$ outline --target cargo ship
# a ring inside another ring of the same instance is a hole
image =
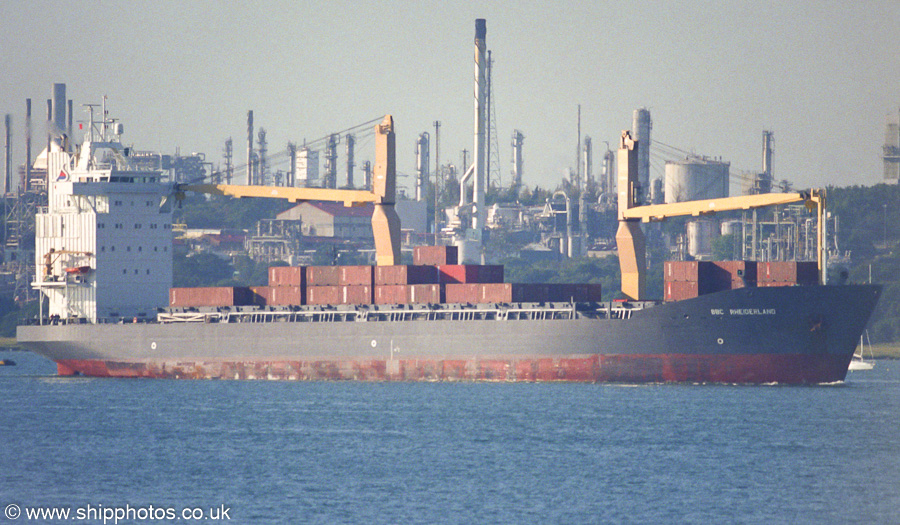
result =
[[[818,383],[844,380],[856,344],[879,297],[880,287],[868,285],[826,286],[802,281],[802,263],[782,263],[793,269],[793,278],[761,282],[761,263],[668,263],[667,300],[649,301],[634,291],[625,301],[603,301],[597,285],[529,285],[503,282],[502,267],[461,264],[453,247],[417,248],[413,266],[400,266],[396,216],[393,212],[393,127],[389,118],[377,128],[374,191],[325,194],[307,187],[276,196],[297,200],[321,198],[375,204],[373,215],[377,257],[376,266],[336,267],[283,267],[270,269],[269,286],[252,289],[172,289],[172,204],[181,191],[267,196],[288,190],[283,188],[178,187],[161,179],[161,173],[136,168],[119,139],[121,129],[92,124],[83,144],[73,152],[61,148],[48,152],[48,208],[36,215],[36,286],[42,297],[39,319],[16,330],[19,345],[57,362],[59,374],[113,377],[404,381],[508,381]],[[633,265],[623,268],[623,286]],[[641,232],[629,225],[631,236]]]

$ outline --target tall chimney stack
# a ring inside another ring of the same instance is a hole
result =
[[[52,106],[53,115],[52,119],[55,127],[54,131],[61,135],[66,131],[66,110],[67,106],[66,99],[66,85],[63,83],[55,83],[53,86],[53,108]]]
[[[475,26],[475,132],[473,161],[475,166],[474,173],[474,190],[475,212],[472,219],[472,229],[480,233],[484,228],[486,220],[485,195],[486,160],[485,155],[486,122],[485,105],[487,96],[486,89],[486,19],[476,19]]]

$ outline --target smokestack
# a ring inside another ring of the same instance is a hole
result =
[[[68,111],[67,132],[68,142],[70,145],[70,149],[74,149],[73,130],[73,116],[74,112],[73,107],[73,100],[69,99],[68,102]]]
[[[30,191],[30,184],[32,161],[32,155],[31,151],[32,145],[32,107],[31,100],[29,97],[26,101],[26,157],[24,175],[25,179],[21,185],[25,191]]]
[[[347,187],[351,189],[355,188],[354,179],[355,155],[355,136],[349,133],[346,137],[346,165]]]
[[[49,154],[51,146],[53,131],[54,124],[53,123],[53,103],[52,99],[47,99],[47,133],[46,137],[47,139],[46,143],[47,159],[46,157],[47,164],[48,174],[49,172]],[[49,188],[49,177],[47,181]]]
[[[296,187],[297,154],[297,149],[296,144],[288,141],[287,147],[290,163],[289,172],[286,179],[285,185],[289,187]]]
[[[521,186],[522,182],[523,162],[523,149],[524,135],[518,130],[514,130],[512,138],[513,158],[513,187],[517,189]]]
[[[420,202],[424,200],[424,186],[429,177],[429,154],[430,144],[429,146],[430,135],[426,132],[422,132],[416,142],[416,180],[415,193],[416,201]]]
[[[6,133],[5,148],[5,177],[4,194],[10,194],[11,176],[11,140],[12,130],[11,115],[6,113],[5,118],[5,129]]]
[[[650,113],[646,108],[635,109],[633,116],[633,126],[634,140],[638,142],[639,146],[638,151],[638,184],[640,185],[638,195],[638,200],[636,204],[640,205],[648,202],[647,197],[650,191],[649,160],[649,152],[651,143],[650,136],[652,125]]]
[[[486,91],[486,19],[476,19],[475,26],[475,131],[473,163],[474,163],[474,196],[475,212],[473,216],[472,228],[480,233],[484,228],[486,216],[485,203],[485,166],[486,162],[485,153],[485,104],[487,96]]]
[[[254,150],[253,145],[253,111],[249,109],[247,116],[248,142],[247,140],[247,185],[253,185],[253,154]]]
[[[63,134],[66,129],[66,85],[63,83],[55,83],[53,86],[53,93],[52,120],[54,124],[56,133]]]

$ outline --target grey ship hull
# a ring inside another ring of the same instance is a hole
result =
[[[19,326],[19,344],[58,363],[60,373],[127,377],[330,380],[436,380],[567,381],[786,383],[818,383],[844,380],[857,341],[881,293],[877,285],[740,288],[673,303],[655,304],[645,308],[582,308],[568,318],[542,319],[540,313],[517,319],[502,314],[504,306],[483,307],[479,311],[502,312],[496,315],[459,315],[454,319],[415,319],[415,315],[397,309],[393,315],[349,317],[315,322],[261,322],[154,323],[38,326]]]

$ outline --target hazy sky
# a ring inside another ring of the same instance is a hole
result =
[[[734,171],[761,169],[761,132],[767,128],[775,133],[774,175],[802,187],[875,183],[882,180],[881,150],[886,119],[896,119],[900,100],[900,57],[897,52],[900,5],[898,0],[842,2],[802,1],[556,2],[378,1],[152,1],[5,1],[0,3],[3,38],[3,73],[0,77],[0,111],[13,114],[15,163],[24,161],[24,99],[33,98],[36,120],[42,120],[53,82],[65,82],[77,108],[108,94],[111,113],[125,124],[124,141],[142,150],[205,152],[208,160],[219,162],[226,138],[233,137],[238,165],[246,162],[246,111],[254,110],[256,126],[267,128],[270,152],[284,151],[287,141],[311,140],[392,113],[396,122],[399,172],[413,173],[415,138],[441,120],[441,161],[459,163],[461,149],[472,149],[474,19],[487,19],[487,44],[494,58],[494,100],[503,180],[509,182],[512,129],[524,132],[525,183],[555,187],[565,169],[575,164],[577,104],[582,104],[582,131],[593,138],[597,159],[606,141],[615,146],[622,129],[630,128],[633,109],[644,106],[651,110],[654,139],[677,148],[730,161]],[[370,139],[357,145],[357,160],[372,159],[374,144]],[[651,176],[662,176],[662,159],[655,153]]]

